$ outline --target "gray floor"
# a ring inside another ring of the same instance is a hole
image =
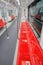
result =
[[[14,56],[15,48],[16,48],[17,36],[17,21],[13,22],[13,23],[9,28],[8,30],[9,36],[11,38],[7,39],[7,32],[4,33],[0,38],[0,65],[12,65]]]

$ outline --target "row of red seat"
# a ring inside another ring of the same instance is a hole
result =
[[[3,19],[0,19],[0,29],[4,27],[7,23],[6,21],[3,21]],[[12,21],[13,20],[15,19],[15,16],[13,15],[10,16]]]
[[[19,43],[18,47],[18,51],[17,58],[16,65],[43,65],[43,50],[42,50],[38,41],[31,28],[28,22],[26,21],[21,23],[20,34]]]

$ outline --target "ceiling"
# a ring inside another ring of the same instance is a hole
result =
[[[30,5],[34,0],[20,0],[20,3],[22,7],[26,7]]]
[[[21,8],[22,7],[26,7],[30,5],[34,0],[19,0]],[[13,4],[14,5],[18,6],[19,5],[18,0],[4,0],[2,1],[6,1]]]

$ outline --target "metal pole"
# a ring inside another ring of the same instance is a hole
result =
[[[18,19],[17,24],[17,39],[18,37],[18,31],[20,27],[21,15],[22,11],[21,13],[21,9],[22,8],[18,7],[18,14],[17,21]]]

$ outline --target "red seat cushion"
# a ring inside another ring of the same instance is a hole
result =
[[[1,19],[0,20],[0,30],[3,26],[4,28],[4,25],[8,24]]]

